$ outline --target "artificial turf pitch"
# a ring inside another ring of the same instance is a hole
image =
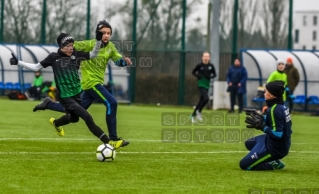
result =
[[[211,141],[206,143],[188,142],[184,143],[179,141],[167,143],[163,142],[163,131],[170,129],[183,130],[206,129],[210,130],[226,128],[230,129],[245,128],[244,120],[245,114],[240,114],[240,126],[213,126],[209,125],[199,126],[163,126],[163,115],[174,113],[192,113],[192,108],[179,107],[128,105],[119,105],[117,114],[118,134],[126,140],[131,141],[130,145],[119,149],[114,162],[98,162],[95,156],[95,149],[102,143],[91,134],[82,120],[78,123],[65,126],[65,137],[59,137],[47,120],[52,117],[58,118],[63,114],[51,111],[32,112],[32,109],[37,102],[23,101],[11,101],[0,98],[0,193],[7,193],[125,193],[246,193],[251,193],[254,189],[263,194],[268,190],[281,192],[288,188],[296,193],[301,190],[312,191],[319,187],[319,174],[318,161],[319,145],[318,118],[305,115],[293,114],[292,119],[293,124],[292,145],[290,154],[282,160],[287,166],[282,170],[266,171],[244,171],[239,168],[239,161],[248,153],[242,141],[236,142],[223,141],[218,143]],[[97,124],[106,132],[105,115],[105,107],[101,104],[93,104],[89,110]],[[203,112],[215,114],[212,110],[204,110]],[[215,113],[223,115],[223,110]],[[255,136],[262,133],[255,131]]]

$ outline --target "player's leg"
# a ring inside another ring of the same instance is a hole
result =
[[[251,150],[256,146],[257,142],[262,143],[266,142],[265,141],[266,134],[261,134],[263,135],[260,135],[250,138],[245,141],[245,147],[248,148],[246,149],[250,151]]]
[[[62,127],[63,126],[68,124],[72,122],[73,123],[78,122],[79,120],[79,116],[76,116],[78,115],[72,113],[72,110],[80,106],[76,100],[77,100],[77,97],[72,97],[74,98],[70,98],[60,99],[61,106],[62,105],[66,112],[66,115],[64,115],[58,119],[52,118],[49,121],[53,127],[55,127],[57,134],[61,136],[64,136],[64,131]],[[78,101],[80,101],[79,99]]]
[[[111,140],[110,139],[99,126],[97,126],[92,117],[86,110],[79,105],[79,106],[75,108],[70,112],[73,114],[79,117],[84,120],[84,121],[91,132],[94,135],[98,138],[104,143],[110,144],[111,145],[116,149],[117,149],[122,146],[122,145],[124,141],[122,140],[115,141]]]
[[[201,113],[203,108],[205,107],[209,100],[208,91],[208,89],[202,87],[200,88],[199,88],[202,98],[202,100],[199,106],[199,110],[198,108],[199,113]]]
[[[109,134],[110,139],[113,140],[120,140],[122,139],[118,137],[117,132],[117,121],[116,117],[117,111],[117,102],[115,98],[111,95],[103,85],[99,84],[97,84],[97,85],[90,89],[85,91],[86,93],[95,99],[103,102],[103,103],[106,107],[106,122]],[[124,141],[122,145],[122,146],[126,146],[130,143],[128,141]]]
[[[46,109],[59,112],[65,113],[65,110],[62,104],[58,102],[53,102],[51,98],[50,97],[46,97],[43,101],[38,104],[33,108],[33,112],[35,112],[39,110],[46,110]]]
[[[262,136],[257,136],[254,141],[249,142],[245,143],[245,144],[247,148],[248,149],[252,148],[248,154],[240,161],[240,168],[244,170],[268,170],[281,169],[285,166],[284,165],[279,168],[277,161],[276,163],[276,158],[273,156],[267,151],[265,141],[266,135],[260,135]]]
[[[200,98],[192,114],[193,117],[197,116],[196,115],[196,113],[199,109],[199,107],[202,101],[203,101],[203,97],[200,91]]]
[[[87,110],[91,105],[94,101],[95,99],[95,98],[91,96],[89,92],[85,91],[83,91],[81,95],[81,106],[85,109]]]
[[[112,139],[114,139],[118,138],[117,133],[117,122],[116,118],[117,110],[117,102],[113,96],[107,91],[103,85],[99,84],[88,90],[85,90],[86,95],[90,95],[92,97],[97,100],[101,100],[106,107],[106,122],[109,133],[109,137]]]

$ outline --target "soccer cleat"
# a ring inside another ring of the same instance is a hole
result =
[[[48,103],[53,101],[51,99],[50,97],[46,97],[42,102],[38,104],[34,107],[33,112],[35,112],[39,110],[45,110]]]
[[[117,149],[121,147],[122,147],[122,146],[124,142],[125,141],[121,139],[119,140],[111,140],[107,143],[110,145],[115,149]]]
[[[60,126],[61,127],[56,127],[54,123],[55,119],[56,118],[51,118],[49,121],[51,125],[55,128],[57,134],[62,137],[63,135],[64,137],[64,131],[62,127]]]
[[[196,118],[195,117],[191,115],[190,117],[192,122],[192,123],[196,123]]]
[[[201,112],[200,113],[197,109],[196,114],[197,118],[199,121],[203,121],[202,115]]]
[[[128,145],[129,144],[131,143],[128,141],[126,141],[124,140],[120,137],[119,137],[115,139],[112,139],[112,141],[116,141],[123,140],[123,141],[122,145],[120,146],[123,147],[124,147]]]
[[[276,169],[283,169],[285,166],[285,164],[279,160],[275,160],[277,161],[272,161],[268,163],[273,167],[274,171]]]

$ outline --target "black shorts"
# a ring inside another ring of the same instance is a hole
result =
[[[60,104],[62,104],[65,109],[66,114],[67,113],[70,113],[77,108],[79,107],[83,108],[81,106],[81,93],[80,93],[76,95],[71,97],[66,98],[62,98],[59,100]]]

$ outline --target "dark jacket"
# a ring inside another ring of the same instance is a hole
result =
[[[230,67],[227,74],[227,81],[228,85],[231,81],[232,82],[232,86],[228,86],[227,91],[230,92],[231,92],[234,87],[237,87],[239,88],[237,89],[238,94],[244,94],[246,93],[246,89],[247,73],[246,68],[242,66],[237,67],[234,65]],[[241,87],[238,87],[239,86],[238,85],[239,82],[241,85]]]
[[[266,119],[265,122],[266,126],[263,131],[263,132],[267,134],[266,141],[266,147],[267,149],[273,156],[281,158],[286,156],[287,155],[288,155],[291,143],[291,138],[292,130],[291,128],[292,124],[289,112],[284,104],[275,104],[268,108],[266,115]]]
[[[285,70],[284,71],[287,75],[288,86],[290,91],[293,92],[298,84],[300,80],[300,78],[298,70],[292,65],[290,66],[286,66]]]

